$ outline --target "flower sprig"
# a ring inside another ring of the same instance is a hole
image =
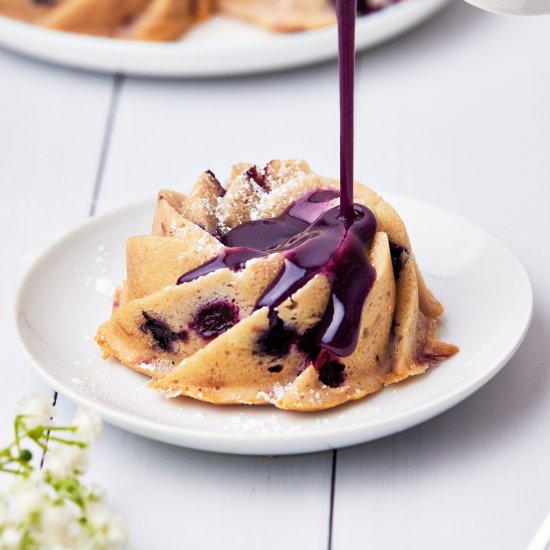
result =
[[[118,550],[124,548],[126,543],[126,531],[121,519],[112,514],[105,503],[105,494],[96,487],[89,488],[80,480],[87,467],[87,448],[101,434],[101,420],[96,414],[80,410],[70,426],[57,426],[54,422],[54,408],[44,396],[30,395],[20,401],[18,412],[14,420],[14,440],[0,451],[0,471],[13,475],[14,479],[8,491],[0,492],[0,550]]]

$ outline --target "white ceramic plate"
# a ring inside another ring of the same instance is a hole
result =
[[[213,451],[246,454],[289,454],[324,450],[356,444],[398,432],[433,417],[463,400],[493,377],[517,349],[528,329],[533,303],[530,280],[521,264],[505,246],[478,226],[444,210],[400,196],[388,195],[387,199],[398,208],[408,226],[417,257],[431,288],[447,308],[439,331],[442,339],[459,344],[462,352],[427,374],[385,389],[374,395],[330,411],[318,413],[291,413],[268,407],[219,407],[183,398],[169,400],[147,387],[147,378],[113,361],[105,363],[93,339],[97,326],[109,317],[113,285],[123,279],[125,268],[125,242],[128,236],[149,232],[154,204],[149,202],[127,207],[89,221],[49,249],[34,265],[22,283],[16,306],[16,321],[23,348],[40,375],[51,385],[72,400],[96,410],[109,422],[144,436],[179,445]]]
[[[180,41],[171,43],[151,43],[101,38],[48,30],[9,19],[0,16],[0,44],[24,54],[44,60],[80,68],[101,71],[153,76],[214,76],[243,74],[295,67],[332,58],[337,54],[336,28],[290,34],[275,34],[264,31],[254,26],[219,16],[195,28]],[[423,21],[449,2],[449,0],[405,0],[400,3],[374,14],[359,19],[357,29],[357,48],[363,49],[380,43],[407,30]]]

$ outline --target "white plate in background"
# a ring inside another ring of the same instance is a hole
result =
[[[187,77],[237,75],[296,67],[337,57],[337,29],[332,28],[287,34],[270,33],[252,25],[221,16],[217,16],[195,28],[180,41],[164,43],[142,42],[104,38],[49,30],[0,16],[0,45],[39,59],[83,69],[148,76]],[[450,0],[404,0],[381,11],[358,19],[356,36],[358,50],[368,48],[391,38],[419,24],[447,4]]]
[[[110,291],[125,275],[125,242],[129,236],[149,232],[155,202],[136,204],[98,217],[84,224],[51,247],[33,266],[22,283],[16,306],[16,322],[20,339],[27,356],[40,375],[52,386],[73,401],[96,410],[107,421],[143,436],[187,447],[228,453],[274,455],[319,451],[357,444],[395,433],[424,421],[448,409],[470,395],[495,375],[514,353],[526,334],[532,314],[533,298],[529,277],[517,258],[500,242],[480,227],[450,212],[396,194],[387,197],[402,215],[409,230],[417,258],[431,289],[447,308],[439,332],[441,339],[460,345],[460,353],[426,374],[387,388],[369,397],[331,410],[317,413],[292,413],[270,407],[216,406],[184,398],[169,400],[147,386],[147,378],[111,360],[105,363],[93,338],[99,324],[109,318],[111,307]]]

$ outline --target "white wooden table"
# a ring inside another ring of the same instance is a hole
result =
[[[277,458],[225,456],[187,450],[153,442],[109,426],[93,452],[90,477],[108,489],[112,506],[128,521],[133,549],[370,549],[524,549],[550,506],[550,256],[550,18],[508,18],[485,14],[458,1],[416,31],[358,57],[357,177],[380,190],[400,192],[446,207],[485,226],[515,251],[529,270],[535,287],[536,313],[527,340],[507,367],[482,390],[444,415],[404,433],[350,449],[312,455]],[[6,441],[18,397],[34,389],[54,393],[40,382],[16,345],[11,309],[15,291],[31,260],[61,234],[89,216],[155,194],[159,187],[187,188],[200,171],[209,168],[222,176],[234,160],[304,157],[319,173],[338,174],[337,68],[334,62],[294,72],[227,80],[166,81],[88,74],[46,65],[0,50],[0,306],[1,361],[0,434]],[[57,405],[68,418],[73,413],[72,405],[60,396]]]

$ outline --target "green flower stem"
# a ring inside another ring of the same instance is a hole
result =
[[[31,451],[23,446],[24,441],[31,441],[43,451],[47,451],[48,442],[50,440],[67,445],[75,445],[81,448],[86,448],[88,444],[82,441],[77,441],[55,436],[51,432],[67,432],[71,434],[77,432],[77,426],[49,426],[39,425],[29,430],[25,424],[25,418],[29,415],[20,415],[15,416],[14,423],[14,441],[4,448],[0,449],[0,472],[4,472],[17,475],[27,475],[35,469],[30,462],[32,455]],[[31,458],[24,458],[28,455]]]
[[[12,447],[14,444],[19,452],[20,449],[20,439],[19,430],[21,423],[21,416],[17,415],[14,421],[14,427],[15,441],[16,442],[12,443]]]
[[[15,475],[19,475],[21,474],[20,470],[10,469],[12,468],[6,468],[2,466],[0,466],[0,472],[10,473]]]
[[[58,442],[63,444],[70,445],[75,445],[81,448],[85,448],[88,446],[87,443],[80,441],[73,440],[69,440],[57,437],[50,435],[49,440]]]
[[[47,449],[47,439],[45,443],[43,443],[39,440],[38,440],[33,437],[29,438],[32,439],[35,443],[37,445],[43,450],[46,451]]]
[[[10,455],[6,460],[0,463],[0,471],[19,474],[23,473],[27,473],[33,470],[33,468],[28,462],[24,460],[19,457],[15,457]],[[18,470],[14,470],[13,466],[17,464]]]
[[[12,442],[11,444],[0,450],[0,461],[2,457],[6,457],[10,458],[13,456],[12,453],[12,448],[15,447],[17,448],[15,442]]]

